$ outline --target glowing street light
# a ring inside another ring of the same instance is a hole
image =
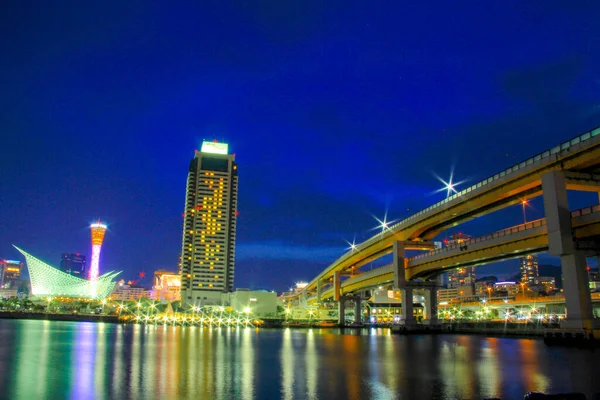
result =
[[[380,232],[383,234],[387,228],[388,230],[390,226],[393,222],[394,221],[388,221],[387,218],[387,211],[386,214],[384,216],[383,220],[381,220],[378,218],[374,216],[373,217],[379,224],[375,229],[381,228],[382,231]]]
[[[352,243],[351,243],[347,241],[345,242],[350,246],[346,249],[348,250],[351,250],[352,252],[356,250],[357,246],[356,247],[355,238]]]
[[[524,223],[525,224],[527,223],[526,216],[526,205],[528,205],[528,201],[525,199],[521,201],[522,206],[522,210]]]
[[[452,194],[457,193],[456,187],[460,184],[464,183],[464,181],[457,182],[453,182],[453,171],[451,171],[449,180],[447,181],[443,180],[440,176],[434,175],[444,186],[440,189],[435,192],[439,192],[446,191],[447,198],[451,196]]]

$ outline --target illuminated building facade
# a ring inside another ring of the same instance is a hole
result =
[[[111,300],[122,301],[126,301],[137,300],[147,296],[147,292],[145,288],[141,286],[133,284],[122,284],[116,285],[110,296]]]
[[[448,272],[448,285],[447,287],[452,289],[465,286],[473,286],[476,280],[475,267],[468,267],[466,268],[459,268]]]
[[[238,173],[234,155],[228,154],[228,145],[224,143],[210,142],[204,141],[201,150],[197,151],[189,166],[187,181],[181,256],[181,298],[183,303],[191,305],[214,304],[221,302],[221,294],[233,291],[235,246],[238,186]]]
[[[115,283],[112,279],[117,276],[121,272],[110,272],[98,277],[95,281],[91,281],[68,274],[40,260],[21,249],[15,246],[15,248],[25,256],[26,262],[28,267],[31,285],[31,294],[37,296],[44,296],[53,297],[58,296],[101,299],[109,295],[115,287]]]
[[[86,276],[86,257],[78,253],[63,253],[61,259],[60,267],[62,271],[71,275],[83,278],[87,277]]]
[[[18,285],[23,265],[23,263],[19,261],[11,260],[0,260],[0,279],[0,288],[9,289],[16,289]]]
[[[475,268],[473,267],[469,267],[465,268],[459,268],[448,272],[447,276],[448,278],[448,283],[447,288],[454,289],[464,286],[471,286],[475,284],[476,279]],[[443,242],[445,247],[459,247],[465,245],[468,240],[470,240],[470,236],[464,234],[460,232],[452,234],[451,240],[444,240]]]
[[[529,255],[520,259],[520,263],[521,281],[530,285],[534,285],[539,275],[538,261],[536,255]]]
[[[180,300],[181,281],[181,277],[179,273],[172,272],[164,270],[157,270],[154,274],[154,283],[151,297],[155,300],[163,300],[176,301]]]
[[[107,226],[99,222],[91,225],[92,243],[92,257],[91,264],[89,272],[89,280],[91,281],[96,280],[99,276],[99,267],[100,253],[103,241]]]

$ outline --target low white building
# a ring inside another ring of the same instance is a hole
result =
[[[277,306],[282,305],[275,292],[261,291],[251,291],[248,289],[238,289],[234,292],[222,294],[222,303],[233,308],[235,310],[239,312],[248,312],[257,317],[261,318],[276,317],[277,315]]]

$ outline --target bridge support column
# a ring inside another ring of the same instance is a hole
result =
[[[323,281],[319,280],[317,282],[317,304],[321,304],[322,286],[322,282]]]
[[[407,285],[406,285],[401,289],[402,303],[402,314],[403,320],[405,325],[414,325],[416,322],[414,317],[413,304],[413,288]]]
[[[335,302],[340,300],[341,292],[341,274],[339,271],[335,271],[333,277],[333,286],[334,292],[333,296]]]
[[[403,242],[397,241],[393,241],[393,260],[394,282],[394,288],[403,289],[406,284],[405,258],[405,247]]]
[[[338,305],[338,323],[341,327],[345,325],[345,306],[346,300],[343,296],[339,298]]]
[[[567,193],[565,176],[563,171],[551,171],[541,176],[542,181],[543,199],[546,218],[549,251],[551,255],[560,256],[564,283],[564,289],[567,317],[563,324],[565,328],[594,329],[593,311],[591,301],[585,255],[581,252],[576,250],[575,240],[572,234],[571,215],[568,205]]]
[[[424,318],[427,323],[431,325],[438,325],[438,306],[437,299],[438,287],[434,286],[429,288],[425,289],[425,314]]]
[[[357,324],[361,324],[362,322],[362,306],[361,308],[362,299],[363,298],[359,297],[355,299],[355,323]]]

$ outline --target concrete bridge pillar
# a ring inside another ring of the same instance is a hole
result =
[[[321,304],[322,288],[322,282],[323,281],[319,280],[317,282],[317,303],[320,304]]]
[[[340,300],[341,292],[341,274],[339,271],[335,271],[333,276],[334,300],[334,301],[338,301]]]
[[[413,288],[407,285],[406,285],[401,289],[402,303],[402,314],[403,320],[405,325],[412,325],[416,322],[414,317],[413,306]]]
[[[358,324],[362,323],[362,309],[361,305],[362,301],[361,297],[359,297],[355,299],[355,323]]]
[[[431,325],[438,324],[438,304],[437,300],[438,286],[432,286],[432,287],[425,289],[424,298],[425,296],[425,310],[424,308],[425,314],[424,319]]]
[[[339,298],[338,305],[338,323],[341,327],[345,325],[345,296],[344,298],[343,296]]]
[[[546,217],[549,251],[551,255],[560,256],[564,283],[564,289],[567,317],[563,324],[565,328],[594,329],[593,313],[591,301],[585,255],[581,252],[576,250],[576,244],[572,232],[571,215],[568,203],[565,175],[563,171],[551,171],[541,176],[542,184],[544,208]]]
[[[403,242],[397,241],[393,241],[393,260],[394,282],[394,288],[402,289],[406,284],[405,259],[405,247]]]

